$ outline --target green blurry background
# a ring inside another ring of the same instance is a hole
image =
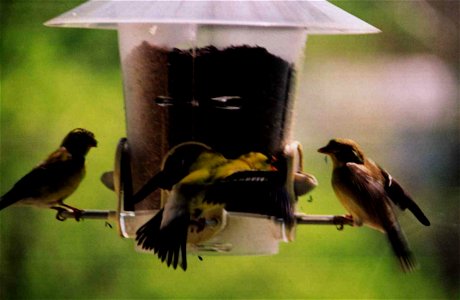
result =
[[[379,35],[335,36],[310,36],[306,48],[304,75],[299,78],[295,136],[305,146],[305,168],[319,177],[320,185],[312,194],[313,201],[301,198],[299,208],[307,213],[340,214],[344,212],[329,186],[331,166],[315,151],[332,137],[350,137],[360,142],[368,154],[384,166],[407,187],[432,221],[432,227],[420,226],[412,216],[402,214],[401,221],[422,268],[414,274],[402,274],[383,234],[366,228],[349,228],[338,232],[334,227],[304,226],[298,229],[296,242],[281,245],[279,255],[263,257],[205,257],[203,262],[191,255],[187,272],[169,270],[151,255],[135,253],[133,241],[121,239],[115,230],[98,221],[55,221],[53,211],[12,207],[0,213],[0,299],[42,299],[201,298],[311,298],[343,298],[458,299],[459,295],[459,73],[459,1],[332,1],[337,5],[382,30]],[[0,15],[1,19],[0,192],[5,193],[18,179],[56,147],[67,132],[76,127],[85,127],[95,132],[100,145],[88,154],[86,178],[78,190],[67,202],[83,208],[116,209],[116,197],[99,182],[100,173],[112,169],[117,140],[126,134],[116,31],[46,28],[43,22],[81,3],[73,0],[29,0],[9,1],[1,0]]]

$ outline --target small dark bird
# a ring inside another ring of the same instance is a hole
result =
[[[4,195],[0,199],[0,210],[14,204],[29,205],[42,208],[51,208],[60,212],[64,210],[72,211],[78,221],[80,210],[63,203],[63,200],[73,193],[77,189],[85,174],[85,157],[91,147],[97,147],[97,142],[95,139],[94,134],[87,130],[78,128],[71,131],[64,139],[61,144],[59,149],[50,154],[48,158],[33,169],[23,177]],[[59,212],[57,217],[59,220]]]
[[[413,271],[416,267],[416,261],[409,247],[408,243],[399,223],[394,208],[394,204],[402,210],[409,209],[423,225],[429,226],[430,222],[419,207],[392,176],[374,162],[366,157],[358,144],[350,139],[333,139],[325,147],[318,149],[318,152],[329,155],[333,162],[332,186],[338,198],[350,214],[356,226],[366,225],[387,234],[390,243],[395,254],[398,258],[404,271]]]

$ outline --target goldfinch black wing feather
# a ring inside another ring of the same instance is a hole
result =
[[[167,266],[171,266],[175,269],[179,266],[185,271],[187,268],[186,251],[186,247],[189,219],[189,215],[185,214],[175,218],[161,229],[161,225],[163,218],[164,209],[161,209],[155,216],[137,230],[136,235],[136,239],[137,243],[142,249],[154,252],[162,262],[166,262]]]
[[[203,201],[209,203],[225,204],[226,210],[240,212],[264,214],[281,218],[285,220],[291,220],[292,210],[291,204],[289,200],[289,196],[285,187],[284,177],[278,171],[260,171],[252,170],[250,171],[239,171],[216,183],[209,188]]]

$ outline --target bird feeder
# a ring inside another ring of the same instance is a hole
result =
[[[111,29],[118,30],[120,56],[123,75],[127,136],[119,141],[114,172],[106,174],[119,197],[119,206],[116,212],[84,211],[83,218],[115,216],[122,236],[133,239],[137,229],[152,217],[169,200],[167,191],[159,189],[139,199],[138,194],[154,176],[160,172],[165,159],[170,150],[185,143],[195,142],[203,144],[230,160],[252,152],[264,153],[268,156],[281,155],[286,161],[283,185],[287,193],[295,219],[291,227],[269,207],[272,200],[269,193],[239,192],[239,184],[235,184],[231,194],[242,201],[233,201],[225,207],[225,214],[217,222],[207,218],[203,226],[218,227],[208,238],[193,243],[193,236],[188,238],[188,251],[196,254],[211,253],[238,255],[277,254],[279,241],[292,239],[294,224],[328,224],[347,223],[336,216],[310,216],[299,214],[294,210],[297,199],[317,184],[315,178],[303,171],[301,146],[293,140],[291,132],[295,102],[294,89],[308,34],[358,34],[380,32],[376,28],[347,13],[326,1],[115,1],[89,1],[47,22],[47,26]]]

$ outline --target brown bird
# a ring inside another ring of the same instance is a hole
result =
[[[395,254],[398,258],[404,271],[413,271],[416,267],[416,261],[410,249],[406,238],[399,224],[394,207],[396,205],[402,210],[409,209],[423,225],[429,226],[430,222],[418,206],[391,175],[374,162],[366,157],[358,144],[350,139],[333,139],[325,147],[318,149],[318,152],[329,155],[333,162],[332,186],[342,204],[350,214],[356,226],[366,225],[387,234],[390,243]]]
[[[59,149],[50,154],[48,158],[33,169],[23,177],[4,195],[0,199],[0,210],[14,204],[29,205],[36,207],[57,209],[59,211],[66,210],[71,211],[78,220],[80,210],[63,203],[63,200],[73,193],[77,189],[85,174],[85,157],[91,147],[96,147],[97,143],[93,133],[84,129],[78,128],[71,131],[64,139],[61,144]],[[57,218],[59,219],[59,212]]]

